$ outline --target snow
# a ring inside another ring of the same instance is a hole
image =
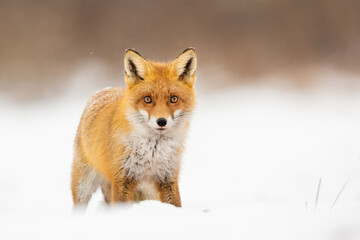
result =
[[[86,102],[93,91],[79,96],[72,91],[59,98],[41,102],[18,105],[0,97],[0,143],[2,147],[0,154],[0,239],[97,239],[101,238],[144,239],[349,239],[359,239],[360,187],[360,94],[356,91],[345,91],[337,87],[297,91],[264,84],[259,86],[240,86],[209,93],[199,90],[197,108],[194,115],[182,167],[180,186],[183,208],[178,208],[155,201],[146,201],[136,204],[109,208],[103,205],[100,191],[96,192],[85,213],[72,213],[72,201],[70,189],[70,173],[72,158],[72,146],[77,125]],[[319,178],[323,179],[316,210],[315,201]],[[331,211],[331,206],[346,181],[348,183]]]

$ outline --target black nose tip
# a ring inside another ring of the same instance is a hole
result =
[[[158,118],[156,122],[157,122],[157,123],[160,127],[164,127],[167,123],[167,120],[164,118]]]

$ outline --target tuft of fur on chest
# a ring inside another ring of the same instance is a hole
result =
[[[180,155],[179,150],[181,146],[182,142],[175,138],[164,136],[143,137],[133,136],[128,139],[126,146],[128,154],[124,161],[124,167],[129,177],[134,177],[139,180],[151,179],[162,180],[175,176],[180,164]]]

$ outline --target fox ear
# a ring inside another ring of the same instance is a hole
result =
[[[146,71],[148,63],[147,62],[138,52],[132,49],[127,49],[125,53],[124,64],[126,75],[126,82],[128,86],[130,86],[134,84],[139,80],[144,80],[144,78]]]
[[[183,81],[191,86],[193,86],[193,85],[195,81],[195,72],[197,64],[197,59],[196,55],[195,50],[194,48],[188,48],[182,52],[172,63],[172,66],[177,76],[180,81]]]

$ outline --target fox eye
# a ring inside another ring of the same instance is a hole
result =
[[[151,97],[147,96],[145,97],[144,98],[144,102],[147,103],[151,103],[152,101]]]
[[[176,96],[172,96],[170,99],[171,104],[172,103],[174,103],[178,102],[178,97]]]

